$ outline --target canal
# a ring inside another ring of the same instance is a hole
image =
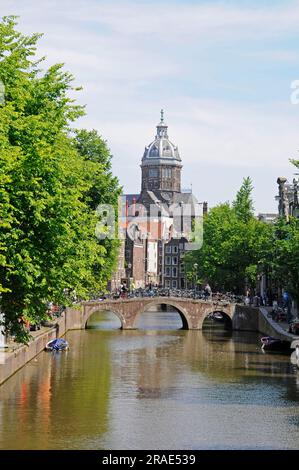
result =
[[[181,321],[176,312],[146,312],[140,318],[139,329],[134,331],[119,331],[116,317],[109,313],[92,315],[86,331],[71,331],[66,335],[71,349],[65,353],[42,353],[0,387],[0,449],[239,449],[297,449],[299,441],[299,374],[290,363],[289,356],[264,354],[261,350],[259,336],[251,333],[237,333],[226,330],[220,322],[209,322],[203,331],[180,331]]]

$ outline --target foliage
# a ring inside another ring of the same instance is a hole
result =
[[[236,196],[236,198],[232,205],[236,215],[238,219],[246,223],[252,219],[254,211],[253,202],[251,197],[253,189],[252,181],[250,177],[246,177],[248,178],[244,178],[243,183],[241,187]]]
[[[6,329],[18,339],[25,342],[28,338],[20,318],[36,323],[46,317],[47,301],[65,304],[70,302],[65,289],[75,290],[79,298],[88,298],[91,291],[104,289],[111,272],[115,258],[116,243],[100,242],[95,237],[96,216],[95,205],[101,202],[110,200],[115,205],[119,188],[117,180],[111,174],[110,154],[105,142],[94,132],[80,131],[70,137],[70,123],[83,114],[83,108],[77,105],[68,96],[72,88],[73,77],[63,69],[61,64],[54,65],[44,72],[39,69],[40,61],[34,61],[39,35],[25,36],[16,31],[16,18],[7,16],[0,24],[0,78],[5,86],[5,102],[0,108],[0,266],[1,310],[5,313]]]
[[[84,200],[91,210],[96,210],[99,204],[109,204],[114,208],[115,220],[117,223],[118,209],[118,199],[121,194],[121,188],[116,177],[112,175],[111,166],[111,155],[106,143],[98,134],[96,130],[89,131],[82,129],[75,131],[74,145],[78,152],[87,163],[94,162],[94,172],[85,171],[85,176],[89,185],[89,189],[85,195]],[[103,269],[102,263],[97,262],[93,264],[93,271],[96,277],[102,280],[101,284],[105,285],[117,262],[119,244],[118,239],[108,237],[97,242],[105,254],[101,261],[105,261],[105,269]]]
[[[198,275],[202,282],[208,281],[214,290],[233,291],[237,293],[243,293],[246,286],[254,286],[258,272],[262,269],[263,261],[268,252],[272,229],[255,218],[253,212],[253,206],[251,197],[252,187],[251,180],[246,178],[232,205],[228,203],[222,204],[210,210],[204,219],[203,233],[204,241],[202,249],[191,253],[187,256],[186,269],[190,272],[195,261],[198,265]]]
[[[288,224],[283,218],[280,218],[275,226],[272,249],[269,253],[267,266],[272,278],[278,285],[287,289],[294,299],[299,300],[299,219],[291,218]]]

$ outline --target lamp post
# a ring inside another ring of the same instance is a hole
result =
[[[195,263],[194,262],[193,267],[194,273],[193,271],[194,277],[194,298],[196,298],[196,293],[197,277],[197,273],[198,265],[199,264]]]

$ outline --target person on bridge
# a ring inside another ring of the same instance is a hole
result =
[[[123,283],[123,285],[122,283],[120,289],[121,293],[120,291],[120,295],[122,298],[126,297],[127,292],[128,290],[126,284],[127,283]]]
[[[286,311],[287,315],[287,322],[290,324],[292,320],[292,301],[290,295],[287,291],[284,290],[283,293],[283,307]]]
[[[204,295],[206,300],[210,298],[212,295],[212,290],[208,282],[205,286],[204,291]]]

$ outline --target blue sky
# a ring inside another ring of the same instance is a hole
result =
[[[199,1],[69,0],[43,0],[42,5],[34,0],[0,0],[0,15],[15,14],[20,15],[19,28],[25,32],[44,32],[39,47],[39,54],[47,56],[46,65],[61,61],[76,76],[76,84],[83,86],[83,91],[77,94],[79,102],[87,105],[87,116],[77,122],[78,127],[96,128],[106,138],[114,156],[113,167],[126,192],[138,192],[140,188],[140,162],[145,145],[153,139],[160,109],[164,108],[171,140],[179,146],[183,163],[183,187],[192,186],[199,200],[207,200],[211,206],[226,200],[232,200],[244,176],[252,176],[255,188],[254,195],[256,212],[276,211],[276,178],[283,175],[292,178],[293,168],[287,159],[299,154],[299,105],[290,104],[291,83],[299,78],[299,1],[289,0],[273,1]]]

